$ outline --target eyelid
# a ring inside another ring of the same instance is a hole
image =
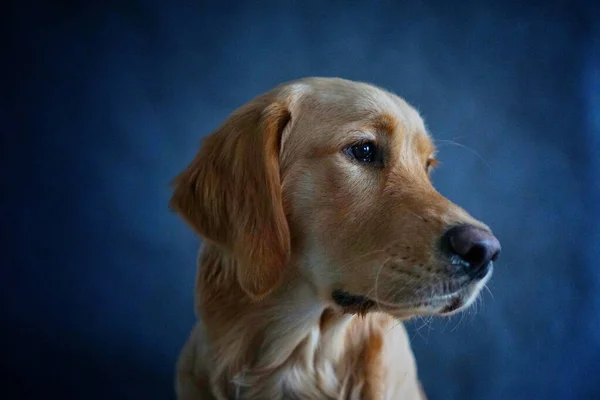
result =
[[[359,144],[363,144],[367,142],[373,142],[377,146],[379,146],[379,142],[377,136],[372,134],[368,132],[360,131],[352,131],[344,138],[344,142],[343,147],[345,147]]]

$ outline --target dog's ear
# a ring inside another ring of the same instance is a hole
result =
[[[281,279],[290,255],[290,232],[283,208],[279,158],[280,144],[282,132],[290,122],[291,115],[287,105],[261,97],[235,111],[222,126],[206,138],[200,151],[188,167],[174,180],[174,192],[169,205],[179,214],[206,240],[223,248],[234,255],[238,263],[237,277],[242,288],[254,298],[262,297],[273,289]]]

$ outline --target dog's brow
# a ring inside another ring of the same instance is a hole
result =
[[[384,132],[391,136],[395,131],[398,125],[398,119],[394,115],[387,113],[379,114],[372,119],[371,124],[375,131]]]
[[[417,137],[417,147],[419,152],[424,154],[428,156],[428,157],[432,157],[435,155],[436,151],[435,145],[433,143],[430,138],[427,134],[418,134]]]

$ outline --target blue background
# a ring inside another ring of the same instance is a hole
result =
[[[423,383],[431,399],[600,399],[600,129],[600,8],[588,2],[381,1],[363,2],[223,2],[219,3],[127,1],[37,3],[25,0],[3,4],[3,57],[0,158],[1,230],[2,377],[21,399],[60,393],[62,398],[173,399],[173,369],[177,354],[193,323],[192,300],[198,238],[167,206],[170,180],[192,159],[203,137],[217,127],[233,109],[280,82],[305,76],[335,76],[372,82],[398,93],[420,110],[439,145],[442,166],[433,177],[440,191],[491,225],[503,244],[503,253],[481,307],[449,320],[417,320],[409,325]]]

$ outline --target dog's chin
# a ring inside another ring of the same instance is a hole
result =
[[[465,286],[453,293],[434,296],[424,303],[427,304],[419,314],[445,316],[450,316],[465,310],[472,305],[479,295],[482,289],[491,277],[493,270],[491,263],[485,274],[480,275],[475,279],[470,280]]]
[[[461,288],[451,293],[447,293],[435,294],[430,297],[422,299],[412,299],[402,303],[390,302],[361,295],[338,289],[333,291],[331,297],[336,306],[341,312],[349,314],[357,314],[362,315],[373,311],[384,312],[396,318],[404,320],[421,315],[450,316],[465,310],[473,304],[482,289],[491,277],[494,268],[490,265],[485,274],[470,280]]]
[[[458,293],[450,295],[444,296],[443,306],[439,306],[433,307],[429,313],[432,314],[442,316],[450,316],[465,310],[473,304],[480,292],[480,288],[469,287],[471,288],[466,288]]]

